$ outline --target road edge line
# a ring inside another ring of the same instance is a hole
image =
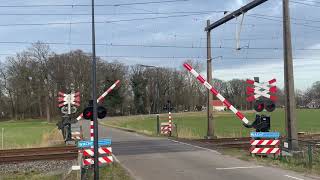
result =
[[[285,177],[298,180],[304,180],[304,179],[292,176],[288,175],[284,175]]]

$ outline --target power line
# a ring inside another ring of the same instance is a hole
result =
[[[119,58],[131,58],[154,59],[186,59],[190,58],[197,59],[206,59],[206,57],[204,56],[139,56],[121,55],[112,55],[108,56],[98,56],[100,57]],[[281,57],[277,58],[273,57],[236,57],[222,57],[224,56],[220,57],[222,58],[216,57],[212,59],[218,59],[217,62],[220,59],[227,60],[275,60],[284,59]],[[292,59],[299,60],[320,60],[320,58],[307,58],[297,57]]]
[[[297,21],[314,22],[320,22],[320,20],[312,19],[297,18],[292,17],[289,19]],[[267,17],[275,18],[277,19],[281,19],[281,21],[283,17],[282,16],[280,17],[281,16],[276,16],[261,14],[249,14],[252,16]]]
[[[203,49],[208,48],[205,46],[194,46],[178,45],[174,45],[154,44],[125,44],[105,43],[96,43],[97,46],[121,47],[131,47],[152,48],[171,48],[192,49]],[[79,43],[59,42],[40,42],[40,43],[48,45],[63,45],[84,46],[91,46],[91,44],[89,43]],[[249,50],[283,50],[283,48],[279,47],[243,47],[240,49]],[[34,44],[34,42],[20,41],[0,41],[0,44],[30,44],[30,45]],[[300,51],[320,51],[320,48],[296,48],[293,50]],[[235,50],[235,47],[227,46],[213,46],[212,49],[228,49]]]
[[[0,5],[0,8],[22,8],[39,7],[91,7],[91,5],[89,4],[34,4],[30,5]],[[96,4],[95,7],[113,7],[124,6],[137,5],[156,4],[160,4],[177,2],[181,2],[190,1],[188,0],[168,0],[164,1],[155,1],[143,2],[127,3],[109,4]]]
[[[299,4],[312,7],[320,7],[319,5],[311,4],[297,1],[289,1],[292,3]]]
[[[164,60],[169,59],[167,60],[178,59],[186,60],[189,59],[206,59],[206,57],[201,55],[199,56],[146,56],[140,55],[142,56],[124,55],[97,55],[97,57],[104,58],[123,58],[150,59],[160,59]],[[284,58],[282,57],[230,57],[218,56],[211,59],[215,60],[215,62],[219,62],[220,60],[237,60],[235,61],[244,60],[279,60]],[[297,57],[292,58],[295,60],[308,60],[306,61],[315,60],[320,60],[320,58],[311,58]],[[17,54],[1,53],[0,52],[0,56],[14,56]],[[90,56],[93,54],[87,53],[85,53],[86,55]],[[227,61],[220,61],[222,62],[226,62]]]
[[[221,13],[226,12],[221,10],[222,11],[185,11],[167,12],[136,12],[118,13],[98,13],[95,15],[100,16],[107,16],[126,15],[159,15],[178,14],[196,14],[201,13],[205,14],[216,13]],[[0,15],[13,16],[71,16],[69,15],[78,16],[87,16],[91,14],[89,13],[72,13],[74,14],[68,13],[0,13]]]
[[[181,17],[185,17],[199,15],[206,14],[204,13],[196,13],[194,14],[186,14],[180,15],[164,16],[154,17],[140,18],[124,19],[118,20],[100,21],[94,22],[97,24],[103,24],[119,22],[125,22],[138,21],[145,20],[164,19]],[[40,26],[57,25],[67,25],[74,24],[72,25],[81,24],[89,24],[92,22],[56,22],[52,23],[48,22],[50,23],[25,23],[7,24],[0,24],[0,27],[15,26]]]
[[[304,23],[291,22],[291,24],[305,27],[318,31],[320,31],[320,26],[315,26]],[[282,22],[282,20],[270,18],[268,17],[264,17],[253,15],[246,15],[249,17],[261,19],[273,21]]]

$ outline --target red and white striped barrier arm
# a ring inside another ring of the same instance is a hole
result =
[[[251,148],[250,151],[250,153],[255,154],[280,154],[280,148]]]
[[[227,108],[231,110],[243,123],[248,124],[249,122],[247,118],[239,111],[232,105],[231,105],[229,101],[228,101],[211,85],[203,78],[203,76],[196,72],[192,67],[192,66],[186,63],[185,62],[184,66],[193,76],[197,78],[200,83],[202,84],[214,95],[227,106]]]
[[[104,164],[108,164],[113,162],[113,157],[111,156],[107,156],[103,157],[99,157],[98,159],[99,163],[99,165]],[[92,158],[87,158],[89,159],[84,159],[83,161],[83,165],[90,165],[94,164],[94,159]]]
[[[110,147],[101,147],[98,149],[99,155],[112,154],[112,148]],[[85,149],[83,152],[83,156],[94,156],[94,149],[92,148],[90,149]]]
[[[251,140],[250,143],[252,146],[259,145],[263,145],[267,146],[271,145],[275,146],[280,144],[280,140]]]
[[[97,100],[97,103],[101,103],[100,102],[104,97],[105,99],[105,96],[109,94],[120,82],[120,80],[117,80],[114,84],[107,89]],[[76,119],[79,120],[81,120],[83,116],[82,112]]]
[[[168,116],[169,120],[168,118],[169,126],[169,130],[171,133],[172,129],[172,115],[170,111],[169,114],[169,118]]]

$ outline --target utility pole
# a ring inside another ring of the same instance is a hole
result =
[[[212,139],[214,136],[214,130],[213,113],[213,108],[211,104],[212,99],[213,101],[213,96],[210,92],[210,90],[207,90],[208,97],[207,100],[207,139]],[[207,70],[207,80],[209,84],[212,84],[212,65],[211,46],[211,35],[210,31],[207,31]],[[207,20],[207,27],[211,26],[210,25],[210,20]]]
[[[205,29],[207,33],[207,79],[208,83],[212,84],[212,67],[211,46],[211,30],[212,30],[235,18],[258,6],[269,0],[254,0],[242,7],[234,11],[215,22],[211,24],[210,25],[210,20],[207,20],[207,25]],[[212,94],[208,91],[207,114],[208,121],[207,138],[213,138],[214,136],[214,130],[213,123],[214,125],[213,116],[213,107],[211,106],[211,102],[213,98]]]
[[[286,129],[288,141],[288,149],[294,151],[298,150],[298,139],[296,125],[296,106],[295,102],[294,81],[293,66],[292,51],[291,36],[290,21],[289,4],[289,0],[283,0],[283,29],[284,63],[284,78],[285,100],[285,109]]]
[[[96,98],[97,100],[96,89],[96,58],[95,39],[95,23],[94,0],[92,0],[92,91],[93,107],[93,111],[94,131],[94,175],[94,180],[99,180],[99,164],[98,159],[99,155],[98,148],[98,131],[97,112],[97,103]]]

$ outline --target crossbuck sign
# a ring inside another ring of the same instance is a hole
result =
[[[59,103],[59,108],[61,108],[61,112],[65,114],[68,114],[75,113],[77,109],[75,106],[79,107],[80,105],[80,94],[79,92],[67,94],[60,92],[59,93],[58,101]]]
[[[276,79],[273,79],[267,82],[258,83],[253,80],[249,79],[245,82],[247,82],[247,84],[255,86],[253,87],[255,88],[248,86],[247,89],[247,94],[253,96],[249,96],[247,99],[248,102],[252,102],[252,101],[256,100],[261,97],[264,97],[273,101],[274,103],[277,99],[278,98],[270,93],[276,93],[277,91],[277,87],[275,86],[276,82]]]

